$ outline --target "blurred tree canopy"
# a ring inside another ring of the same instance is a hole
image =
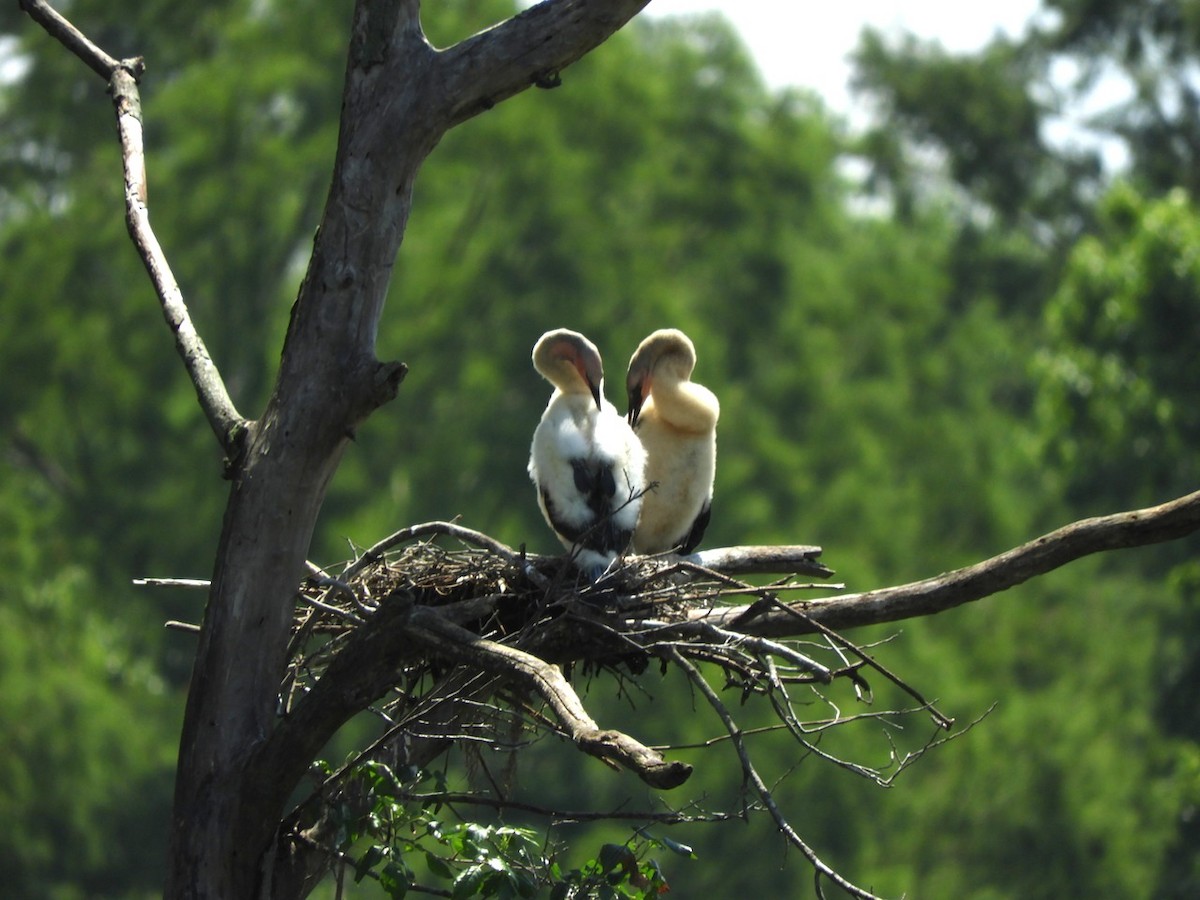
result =
[[[563,325],[586,332],[607,356],[610,399],[618,397],[627,356],[649,330],[671,324],[690,333],[701,354],[696,376],[722,398],[721,452],[710,544],[815,542],[851,588],[867,588],[946,571],[1074,517],[1161,501],[1196,487],[1200,227],[1195,198],[1197,4],[1156,0],[1140,3],[1050,2],[1038,28],[965,57],[917,40],[863,35],[857,80],[877,119],[858,136],[805,91],[768,91],[740,42],[721,19],[639,20],[563,75],[563,87],[518,98],[450,133],[423,170],[379,338],[381,354],[410,364],[399,398],[362,428],[336,479],[311,556],[330,563],[408,523],[456,517],[509,543],[552,553],[525,471],[529,439],[547,394],[528,357],[542,331]],[[130,586],[137,575],[207,576],[223,498],[219,462],[122,223],[118,154],[100,89],[11,6],[0,13],[10,76],[0,89],[0,359],[0,516],[5,579],[0,632],[0,723],[13,773],[0,784],[0,814],[11,824],[0,873],[14,897],[137,897],[157,892],[178,724],[193,638],[161,630],[165,618],[197,619],[198,596]],[[882,653],[966,722],[997,706],[976,730],[925,759],[887,792],[808,760],[780,760],[816,848],[852,878],[889,894],[974,897],[1187,897],[1200,890],[1200,719],[1188,692],[1200,671],[1200,583],[1190,542],[1087,564],[954,614],[908,623]],[[80,26],[122,54],[143,53],[151,213],[196,320],[240,407],[253,415],[264,400],[333,160],[350,3],[227,1],[200,7],[154,1],[120,13],[95,0],[74,0],[69,11]],[[679,834],[701,857],[666,873],[682,895],[788,894],[807,873],[767,829],[723,824]],[[1107,67],[1131,79],[1135,98],[1094,123],[1128,147],[1129,169],[1115,182],[1092,149],[1049,142],[1046,126]],[[581,805],[644,795],[607,771],[539,748],[523,774]],[[506,0],[426,3],[425,28],[444,46],[513,12]],[[653,712],[702,741],[718,731],[665,684]],[[700,771],[688,791],[725,801],[736,788],[731,768]],[[1050,78],[1061,59],[1087,62],[1071,86]],[[888,752],[877,730],[854,737],[869,752]],[[845,162],[868,162],[860,183]]]

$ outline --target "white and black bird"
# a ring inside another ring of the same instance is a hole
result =
[[[603,367],[596,345],[580,334],[563,328],[545,333],[535,345],[532,357],[535,369],[556,388],[534,433],[528,470],[535,485],[542,514],[564,545],[575,553],[576,564],[594,580],[628,549],[643,501],[645,452],[626,419],[603,396]]]
[[[646,480],[647,490],[632,545],[637,553],[692,552],[701,540],[710,519],[716,460],[716,428],[719,416],[719,402],[710,390],[689,380],[697,360],[693,342],[678,329],[661,329],[650,334],[638,347],[630,361],[627,379],[629,408],[628,417],[647,454]]]

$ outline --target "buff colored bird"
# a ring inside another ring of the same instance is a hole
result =
[[[719,402],[710,390],[689,380],[697,360],[693,342],[678,329],[660,329],[643,340],[631,358],[627,378],[629,408],[628,417],[647,454],[646,480],[647,490],[633,541],[633,549],[639,553],[677,552],[690,553],[699,545],[710,519],[716,459],[716,427],[719,416]]]

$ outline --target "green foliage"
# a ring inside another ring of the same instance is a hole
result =
[[[1200,390],[1200,375],[1192,361],[1194,348],[1200,339],[1200,217],[1190,198],[1178,189],[1158,199],[1145,199],[1130,185],[1117,185],[1101,205],[1101,230],[1075,247],[1060,287],[1046,307],[1048,346],[1039,361],[1043,385],[1038,411],[1058,465],[1072,476],[1068,486],[1081,497],[1123,505],[1153,503],[1194,487],[1200,477],[1200,466],[1193,451],[1200,439],[1200,415],[1194,401]],[[1134,480],[1124,475],[1132,470],[1139,474]]]
[[[376,762],[356,764],[346,777],[361,790],[359,802],[335,810],[335,847],[344,862],[352,863],[354,883],[375,880],[387,896],[394,898],[444,889],[456,900],[476,897],[509,900],[547,895],[554,900],[577,898],[652,898],[669,889],[657,861],[645,855],[656,848],[690,860],[696,856],[690,848],[664,837],[654,837],[640,830],[624,843],[602,843],[596,856],[571,869],[560,864],[558,849],[548,846],[535,829],[470,821],[448,821],[457,815],[444,800],[446,781],[442,775],[411,771],[402,778],[387,765]],[[328,775],[328,766],[317,764]]]
[[[721,452],[711,543],[816,542],[853,590],[933,574],[998,551],[1057,523],[1195,487],[1197,218],[1189,195],[1163,192],[1165,165],[1137,171],[1096,205],[1098,171],[1090,158],[1044,145],[1046,44],[1003,42],[970,59],[912,42],[864,44],[859,81],[881,105],[879,129],[854,143],[811,95],[766,91],[739,43],[719,19],[638,22],[563,74],[563,87],[519,96],[447,135],[422,172],[378,347],[412,367],[397,401],[365,423],[335,480],[311,557],[328,562],[407,523],[457,516],[511,544],[554,553],[525,472],[529,438],[549,391],[528,362],[537,335],[560,324],[586,331],[607,355],[609,397],[616,399],[627,355],[650,329],[673,324],[692,335],[701,354],[696,376],[722,398]],[[7,577],[0,617],[0,724],[14,775],[0,786],[0,816],[15,824],[0,854],[0,874],[14,896],[135,896],[153,891],[159,876],[174,743],[193,637],[161,633],[164,618],[199,619],[196,597],[132,592],[132,576],[207,574],[224,498],[218,457],[124,231],[110,112],[98,81],[21,19],[14,5],[0,12],[0,32],[18,34],[29,75],[0,89],[0,297],[5,378],[0,385],[0,559]],[[1195,547],[1090,565],[933,620],[910,622],[878,655],[964,721],[999,703],[976,730],[920,762],[888,792],[764,736],[760,746],[800,829],[829,861],[858,882],[921,896],[1191,897],[1197,879],[1195,710],[1197,579],[1190,568],[1163,573]],[[144,92],[153,219],[195,318],[244,413],[262,406],[332,163],[349,4],[230,1],[201,7],[152,1],[113,17],[110,4],[75,0],[70,15],[114,53],[148,55]],[[410,801],[410,778],[368,767],[369,811],[344,810],[344,878],[364,896],[401,896],[432,880],[461,896],[654,896],[666,882],[681,896],[795,895],[811,874],[764,820],[632,837],[622,826],[558,830],[548,845],[540,823],[514,825]],[[646,677],[639,697],[597,676],[587,701],[598,719],[654,740],[704,743],[721,732],[680,687]],[[567,806],[647,808],[658,799],[564,746],[526,751],[524,793],[551,792]],[[1063,4],[1062,46],[1115,51],[1154,10],[1192,14],[1190,4]],[[442,47],[511,13],[510,2],[425,4],[430,39]],[[740,773],[732,753],[718,747],[701,765],[679,802],[741,808]],[[893,205],[867,213],[840,165],[851,149],[874,162]],[[847,755],[886,759],[889,739],[872,725],[842,737]],[[1162,65],[1193,58],[1186,30]],[[695,847],[700,864],[683,864],[679,840]]]
[[[1041,108],[1027,90],[1031,68],[1039,62],[1015,44],[994,41],[979,57],[953,57],[936,45],[922,44],[909,35],[896,49],[889,49],[880,33],[867,29],[856,52],[856,87],[871,91],[887,106],[884,118],[891,129],[899,125],[920,141],[933,141],[946,152],[951,176],[1010,220],[1022,211],[1031,191],[1029,184],[1045,154],[1039,135]],[[883,122],[874,140],[883,141]],[[936,106],[928,101],[934,95],[942,99]]]
[[[92,606],[98,585],[83,567],[71,559],[71,549],[56,532],[56,515],[37,514],[38,483],[0,482],[0,565],[6,573],[0,601],[0,733],[4,734],[5,775],[0,784],[0,816],[9,824],[8,839],[0,843],[0,865],[6,896],[52,898],[56,900],[106,896],[151,896],[157,891],[163,871],[162,855],[147,856],[144,848],[156,846],[166,825],[178,719],[162,677],[149,662],[132,625]]]
[[[1200,188],[1197,154],[1200,125],[1192,66],[1200,53],[1200,5],[1194,0],[1145,0],[1135,3],[1115,3],[1108,0],[1047,0],[1046,7],[1054,13],[1058,21],[1042,38],[1049,51],[1070,61],[1078,71],[1077,88],[1086,92],[1102,78],[1120,79],[1130,92],[1130,99],[1094,117],[1092,125],[1119,138],[1131,157],[1131,174],[1152,193],[1160,194],[1180,185],[1194,195]]]

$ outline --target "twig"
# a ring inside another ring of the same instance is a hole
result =
[[[342,574],[342,579],[348,581],[362,572],[365,568],[381,559],[390,549],[419,537],[434,535],[446,535],[489,551],[518,567],[538,586],[544,586],[547,580],[532,567],[524,556],[501,542],[481,532],[450,522],[434,521],[401,529],[378,542],[360,555]]]
[[[206,579],[172,578],[134,578],[131,583],[136,586],[160,586],[207,590],[211,586],[211,582]]]
[[[690,682],[704,697],[721,720],[730,736],[740,761],[744,778],[752,787],[780,830],[787,838],[809,861],[816,871],[859,900],[882,900],[875,895],[851,883],[820,859],[788,822],[775,802],[773,796],[753,765],[739,727],[720,698],[696,667],[687,660],[675,649],[666,650],[666,655],[687,674]]]
[[[855,644],[818,621],[812,620],[809,615],[793,608],[775,598],[775,605],[788,614],[812,621],[812,625],[829,640],[857,657],[865,664],[879,673],[914,699],[929,712],[936,724],[944,730],[951,730],[955,720],[942,714],[917,690],[892,672]]]
[[[842,590],[846,587],[844,583],[799,582],[785,582],[783,583],[774,583],[764,586],[775,592],[804,590]],[[761,594],[763,586],[751,586],[739,588],[730,587],[719,589],[719,596],[724,597],[752,594]]]
[[[661,812],[647,811],[624,811],[619,809],[602,812],[596,811],[560,810],[510,799],[489,797],[479,794],[436,792],[426,793],[401,791],[397,798],[418,803],[438,802],[450,805],[458,804],[482,806],[502,812],[509,810],[519,811],[552,819],[559,824],[578,822],[605,821],[641,821],[667,825],[728,821],[732,817],[726,813],[706,813],[695,815],[674,811]]]
[[[659,630],[668,634],[674,633],[684,637],[691,635],[705,636],[718,641],[723,645],[741,648],[757,653],[769,654],[783,658],[812,673],[822,682],[829,683],[833,680],[833,671],[792,648],[772,640],[722,629],[702,620],[677,623],[648,621],[636,623],[650,629],[652,634]],[[652,650],[661,645],[655,644],[647,646],[646,650]]]
[[[374,610],[363,602],[358,593],[351,584],[344,580],[333,577],[311,561],[306,561],[305,566],[309,574],[309,579],[318,586],[328,589],[321,600],[326,600],[332,593],[338,593],[350,600],[357,610],[365,615],[371,614]]]
[[[248,425],[235,408],[222,379],[191,319],[180,289],[149,222],[140,94],[136,84],[145,67],[141,57],[118,60],[104,52],[43,0],[20,0],[21,8],[51,35],[109,83],[109,90],[116,113],[124,174],[127,227],[159,298],[164,316],[175,338],[176,347],[192,381],[205,416],[227,456],[235,458]]]
[[[362,625],[364,620],[354,613],[342,608],[331,605],[308,595],[301,593],[299,596],[301,601],[321,611],[345,620],[355,625]]]

